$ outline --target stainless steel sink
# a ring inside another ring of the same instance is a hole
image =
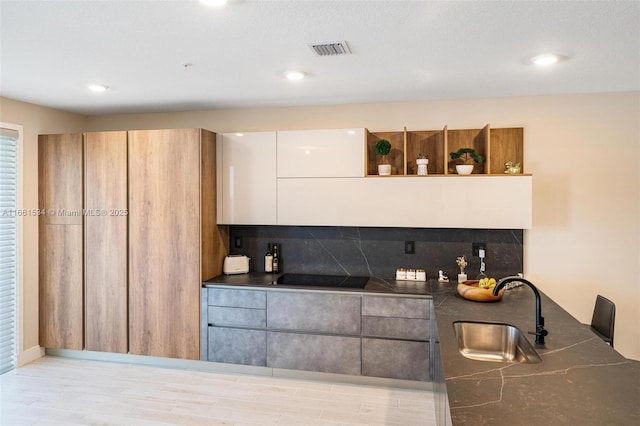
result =
[[[520,330],[516,327],[508,324],[464,321],[455,321],[453,325],[457,340],[459,350],[462,355],[470,359],[486,361],[518,363],[540,363],[542,359]]]

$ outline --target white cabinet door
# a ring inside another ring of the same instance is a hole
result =
[[[278,179],[278,225],[320,226],[357,226],[500,229],[527,229],[532,227],[532,176],[458,176],[439,177],[435,177],[302,179]]]
[[[276,132],[251,132],[249,133],[231,133],[218,135],[218,224],[276,225]]]
[[[363,128],[358,129],[336,129],[292,131],[277,131],[277,178],[312,177],[365,177],[365,132]]]

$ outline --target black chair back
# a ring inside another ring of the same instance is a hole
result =
[[[597,296],[591,322],[591,328],[593,332],[613,347],[615,316],[615,304],[608,299],[600,295]]]

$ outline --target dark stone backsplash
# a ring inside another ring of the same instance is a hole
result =
[[[486,242],[486,275],[498,278],[523,272],[523,231],[519,229],[511,230],[489,230],[410,228],[262,226],[230,226],[230,248],[232,254],[246,254],[251,258],[250,265],[251,272],[264,272],[264,256],[269,242],[279,244],[281,256],[281,272],[339,275],[361,275],[394,278],[396,268],[426,268],[428,278],[436,278],[440,269],[447,273],[451,281],[456,281],[458,270],[455,259],[464,254],[469,264],[466,269],[469,279],[474,279],[479,272],[480,262],[478,257],[472,256],[472,242]],[[415,254],[405,254],[405,241],[415,241]],[[242,237],[242,248],[235,248],[236,237]]]

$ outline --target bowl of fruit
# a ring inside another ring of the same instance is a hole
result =
[[[494,288],[497,283],[495,278],[483,278],[480,280],[468,280],[458,284],[457,287],[457,291],[459,295],[466,299],[481,302],[494,302],[500,300],[505,292],[504,288],[499,291],[498,295],[494,296],[493,294]]]

